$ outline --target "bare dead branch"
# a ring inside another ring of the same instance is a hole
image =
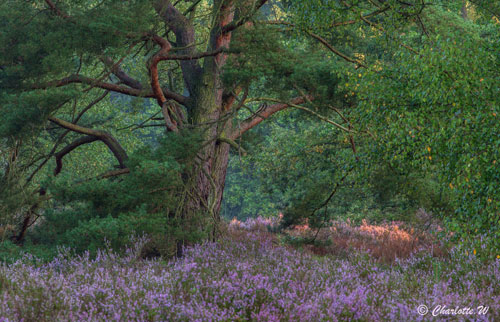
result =
[[[120,144],[110,133],[103,131],[86,128],[51,116],[49,119],[52,122],[58,125],[71,131],[83,134],[90,136],[95,137],[105,143],[111,151],[119,163],[121,168],[125,168],[125,161],[129,158],[126,152]],[[81,143],[80,145],[85,144]]]
[[[46,89],[52,87],[60,87],[76,83],[92,85],[92,86],[132,96],[141,97],[154,97],[154,94],[150,91],[139,90],[122,86],[115,84],[102,82],[92,78],[87,77],[80,75],[72,75],[67,77],[60,80],[56,80],[44,83],[45,84],[36,84],[31,87],[33,89]]]
[[[28,178],[25,184],[26,185],[31,181],[38,171],[40,171],[54,154],[57,148],[64,138],[70,131],[69,129],[62,134],[60,136],[57,140],[50,152],[45,156],[38,160],[44,159],[38,166],[31,174]],[[101,101],[110,93],[107,90],[106,92],[90,103],[77,115],[73,122],[75,125],[88,110]]]

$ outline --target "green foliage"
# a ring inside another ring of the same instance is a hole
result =
[[[317,98],[319,103],[333,100],[337,95],[336,91],[339,80],[338,71],[333,63],[325,58],[325,53],[311,48],[307,43],[306,39],[298,38],[293,34],[284,34],[279,28],[264,25],[249,29],[240,29],[234,36],[231,49],[240,54],[231,57],[225,69],[223,80],[227,84],[249,85],[253,80],[254,86],[253,91],[259,92],[261,96],[278,94],[283,99],[289,98],[291,94],[291,89],[300,88],[305,92]]]
[[[255,132],[240,139],[249,156],[233,155],[229,167],[223,214],[240,218],[284,212],[287,226],[307,222],[315,228],[334,218],[400,219],[421,206],[444,218],[456,237],[479,250],[482,257],[495,252],[500,246],[499,122],[500,44],[498,5],[494,2],[469,3],[469,20],[460,16],[464,1],[353,1],[288,0],[275,5],[273,13],[279,21],[246,25],[232,32],[228,58],[222,77],[225,98],[236,87],[250,97],[260,97],[227,113],[235,128],[265,107],[262,97],[286,101],[307,92],[315,101],[302,104],[311,112],[290,108]],[[0,175],[0,224],[5,232],[8,225],[18,225],[29,207],[37,203],[35,192],[47,187],[51,200],[39,211],[40,217],[28,236],[28,242],[56,245],[70,245],[79,251],[104,247],[105,240],[115,248],[125,246],[130,235],[152,235],[152,250],[169,255],[178,240],[194,241],[211,229],[205,214],[198,213],[188,221],[181,217],[193,187],[192,170],[202,143],[196,130],[161,138],[159,109],[149,95],[132,99],[116,92],[94,106],[92,101],[103,93],[96,83],[74,84],[67,76],[76,75],[128,88],[104,60],[117,62],[127,74],[142,82],[145,93],[150,90],[149,60],[158,48],[147,36],[152,33],[165,36],[179,54],[178,42],[158,16],[150,0],[70,1],[57,2],[58,10],[49,10],[45,1],[8,1],[0,3],[0,161],[2,168]],[[126,164],[131,174],[103,180],[96,176],[117,163],[102,142],[83,145],[64,158],[64,170],[54,179],[52,157],[81,135],[47,124],[50,115],[88,128],[108,130],[131,154]],[[214,11],[213,1],[175,2],[179,11],[192,10],[188,15],[197,36],[193,45],[199,52],[211,49],[206,47]],[[188,75],[181,75],[189,62],[164,61],[160,64],[160,86],[178,92],[186,91],[184,80]],[[193,97],[203,91],[199,83],[186,104],[187,119],[192,121]],[[236,1],[236,16],[245,16],[251,8],[246,1]],[[9,160],[8,152],[15,148],[20,160]],[[200,59],[200,66],[210,66],[210,56]],[[16,253],[15,247],[5,243],[5,253]],[[321,124],[314,114],[320,114],[330,122]],[[350,134],[339,130],[335,123],[351,130]]]
[[[413,209],[419,207],[430,210],[437,210],[446,214],[452,213],[451,206],[450,195],[446,189],[443,189],[435,177],[431,174],[412,169],[405,173],[400,173],[391,168],[386,165],[380,165],[371,169],[370,176],[370,185],[377,203],[385,207],[390,206],[404,209],[409,207]]]
[[[143,207],[129,213],[122,213],[115,217],[109,215],[106,217],[93,217],[88,220],[79,220],[76,226],[71,227],[54,227],[52,232],[53,234],[55,229],[59,228],[61,234],[58,238],[58,242],[78,252],[88,250],[91,254],[95,254],[97,250],[109,247],[112,249],[121,250],[125,247],[131,245],[131,238],[136,237],[146,236],[150,238],[150,242],[147,244],[148,252],[157,255],[172,256],[176,250],[176,241],[181,240],[191,243],[198,241],[205,235],[200,231],[190,231],[185,228],[189,225],[193,225],[194,222],[187,223],[175,218],[169,218],[166,214],[150,213]],[[196,218],[197,221],[202,218]]]
[[[19,184],[20,180],[19,174],[15,176],[9,175],[0,177],[0,241],[10,237],[15,231],[14,227],[19,223],[19,217],[12,215],[22,213],[33,203],[35,198],[32,194],[31,190],[26,188]]]
[[[396,52],[391,60],[379,63],[379,67],[366,72],[358,82],[360,99],[359,122],[377,136],[375,151],[393,168],[400,172],[434,173],[435,191],[440,191],[439,198],[449,197],[451,207],[435,205],[440,214],[447,215],[448,225],[463,242],[483,251],[483,255],[496,254],[500,235],[500,219],[498,215],[498,181],[500,177],[496,163],[499,157],[498,122],[497,117],[499,105],[499,54],[498,50],[500,30],[497,26],[472,24],[446,11],[433,10],[427,17],[428,21],[445,21],[435,24],[434,36],[426,41],[417,55],[403,49]]]
[[[301,1],[292,19],[305,30],[312,30],[331,41],[344,35],[369,52],[370,68],[354,72],[346,67],[342,72],[348,79],[329,82],[334,94],[321,103],[337,105],[347,118],[354,121],[354,128],[360,131],[355,137],[359,159],[355,163],[346,136],[339,133],[321,131],[317,123],[306,123],[307,116],[279,117],[278,125],[262,129],[262,133],[273,139],[253,140],[258,148],[252,151],[248,161],[234,162],[229,182],[236,178],[245,180],[245,188],[236,189],[229,183],[226,206],[237,210],[240,204],[251,214],[284,211],[286,224],[300,224],[307,218],[311,225],[320,225],[322,221],[339,216],[359,220],[363,217],[377,221],[398,219],[411,220],[411,215],[419,206],[455,222],[459,212],[464,224],[482,210],[476,206],[466,211],[460,209],[477,204],[469,190],[459,197],[457,184],[451,178],[465,169],[476,169],[474,155],[482,155],[488,165],[488,173],[473,190],[476,197],[478,190],[489,184],[490,196],[498,196],[493,184],[498,176],[491,170],[496,161],[495,142],[498,87],[492,84],[498,83],[498,49],[497,42],[498,28],[488,23],[481,26],[465,20],[458,15],[461,3],[446,2],[440,7],[428,7],[421,16],[427,30],[420,31],[405,20],[417,13],[397,1],[386,2],[393,9],[383,18],[371,19],[386,30],[387,37],[381,37],[379,30],[370,25],[360,27],[357,33],[347,29],[327,27],[333,24],[370,13],[361,3],[349,10],[340,2]],[[491,204],[484,218],[492,218],[480,225],[486,235],[492,232],[497,211],[492,207],[495,203],[491,197],[482,201]],[[321,207],[334,187],[350,164],[356,165],[327,207]],[[344,40],[334,41],[344,53],[352,54],[352,42]],[[400,43],[409,43],[420,51],[417,55],[410,49],[402,47]],[[323,113],[340,124],[344,121],[333,113]],[[471,138],[475,144],[475,152],[463,153],[473,145],[463,137]],[[432,39],[422,37],[423,31],[434,35]],[[478,117],[464,132],[463,125]],[[310,152],[319,147],[325,152],[316,154]],[[322,67],[323,71],[333,70],[325,63]],[[265,209],[257,200],[273,207]],[[394,37],[396,29],[402,31],[400,36]],[[330,4],[334,10],[323,10]],[[472,188],[472,178],[467,181]],[[235,170],[239,164],[243,170]]]
[[[0,137],[26,137],[38,132],[39,128],[45,123],[48,115],[67,101],[77,95],[77,92],[66,88],[63,90],[59,89],[47,91],[36,91],[11,94],[3,93],[0,94],[0,111],[4,120],[0,125]]]
[[[427,185],[416,187],[411,185],[411,180],[400,180],[393,184],[387,182],[395,180],[395,176],[380,165],[374,164],[363,164],[355,159],[348,136],[327,123],[320,124],[301,111],[290,111],[282,114],[276,118],[275,122],[262,125],[260,130],[264,135],[249,137],[242,143],[248,151],[248,156],[233,155],[230,165],[226,186],[223,214],[229,218],[235,217],[242,219],[259,215],[263,216],[276,215],[283,211],[285,225],[303,224],[307,218],[310,226],[320,226],[331,219],[350,219],[358,224],[364,218],[376,223],[386,220],[408,220],[407,213],[422,205],[429,198]],[[370,142],[356,141],[359,157],[363,159]],[[339,184],[333,197],[325,206],[325,202],[335,188]],[[418,197],[411,189],[419,191],[422,195]],[[329,117],[335,117],[332,112]]]
[[[0,263],[10,264],[18,260],[22,259],[26,261],[28,259],[32,259],[38,262],[47,262],[53,259],[58,253],[57,247],[49,245],[35,245],[28,243],[22,246],[16,244],[9,240],[5,240],[0,242]]]
[[[20,247],[7,240],[8,241],[4,241],[0,242],[0,261],[4,262],[13,258],[14,258],[18,257],[21,252],[20,251]]]
[[[193,163],[194,157],[200,146],[200,138],[192,131],[189,135],[170,134],[158,142],[157,146],[147,146],[140,149],[133,154],[127,164],[131,174],[111,180],[93,179],[78,183],[71,183],[73,179],[68,176],[60,176],[51,182],[47,182],[49,192],[54,196],[53,209],[46,210],[41,223],[30,236],[31,240],[37,243],[69,246],[78,251],[89,250],[94,252],[108,243],[114,249],[121,249],[128,245],[130,237],[146,235],[151,237],[151,246],[161,255],[171,255],[175,249],[177,240],[192,242],[202,237],[205,232],[199,229],[203,221],[199,216],[186,220],[180,218],[182,199],[186,197],[186,184],[181,177]]]
[[[72,17],[68,19],[54,16],[54,12],[46,8],[47,4],[43,1],[34,1],[29,5],[21,1],[5,1],[0,4],[0,18],[2,29],[0,36],[0,112],[3,118],[0,127],[0,137],[34,135],[33,127],[38,127],[46,121],[47,116],[63,105],[70,99],[76,99],[82,92],[72,88],[41,90],[31,91],[35,88],[43,88],[51,81],[62,79],[72,74],[79,74],[83,65],[95,63],[94,59],[88,58],[94,55],[100,56],[106,53],[110,58],[122,53],[121,47],[125,39],[129,39],[137,31],[148,27],[152,23],[148,1],[138,0],[124,3],[120,1],[107,1],[98,5],[91,5],[84,1],[73,1],[67,4],[61,4],[63,12],[67,11]],[[91,76],[96,72],[91,68],[86,69],[87,76]]]

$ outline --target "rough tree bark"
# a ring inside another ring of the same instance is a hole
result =
[[[217,138],[233,136],[231,120],[222,117],[230,111],[234,97],[228,95],[221,80],[222,72],[227,60],[227,55],[224,50],[229,49],[232,29],[225,29],[233,23],[240,23],[234,21],[234,2],[219,0],[214,2],[213,11],[214,23],[210,35],[207,53],[216,53],[212,55],[207,55],[202,66],[196,61],[184,60],[181,64],[185,82],[190,94],[190,100],[186,106],[189,113],[189,122],[197,127],[201,132],[204,143],[196,161],[197,165],[185,176],[189,190],[182,216],[186,218],[202,211],[211,215],[215,228],[220,220],[219,215],[223,194],[229,155],[230,145]],[[168,1],[157,1],[155,8],[164,21],[176,35],[177,46],[186,48],[182,54],[195,55],[194,50],[189,48],[189,44],[195,43],[194,30],[189,21]],[[161,93],[158,97],[158,103],[164,105]],[[156,80],[152,76],[152,86],[154,89]],[[211,233],[215,238],[216,228]],[[265,1],[258,3],[259,8]]]

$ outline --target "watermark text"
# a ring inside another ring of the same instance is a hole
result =
[[[464,307],[457,306],[453,307],[449,307],[445,305],[437,305],[430,310],[427,306],[422,304],[417,307],[418,314],[422,315],[426,315],[430,312],[433,316],[438,316],[443,315],[447,316],[454,315],[485,315],[489,312],[489,307],[481,305],[481,306],[474,307],[462,306]]]

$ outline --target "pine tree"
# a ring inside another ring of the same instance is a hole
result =
[[[374,29],[370,20],[393,11],[410,17],[421,9],[421,3],[383,5],[384,1],[351,6],[342,1],[332,1],[326,10],[318,10],[316,1],[291,2],[297,21],[275,20],[270,14],[272,7],[276,16],[289,2],[274,2],[270,4],[265,0],[217,0],[209,1],[129,0],[26,1],[11,0],[1,3],[0,70],[0,110],[2,114],[0,136],[14,142],[24,139],[37,145],[43,139],[55,143],[54,148],[42,157],[28,162],[26,184],[30,184],[52,157],[56,160],[55,176],[62,171],[65,156],[92,142],[101,142],[112,152],[118,168],[99,177],[108,178],[129,173],[129,154],[111,129],[100,128],[105,118],[94,120],[95,127],[80,124],[82,116],[104,99],[107,93],[112,93],[111,103],[141,99],[156,105],[166,132],[187,138],[195,131],[202,142],[189,167],[185,167],[179,175],[186,188],[179,207],[167,206],[161,211],[170,211],[175,208],[185,222],[202,212],[214,222],[212,236],[216,233],[223,194],[230,148],[239,148],[237,141],[245,133],[276,113],[291,107],[301,109],[346,132],[351,132],[348,128],[330,120],[304,105],[329,101],[339,79],[330,73],[332,55],[349,64],[351,69],[365,67],[365,63],[347,45],[352,37],[349,26],[356,30],[358,24]],[[68,133],[77,135],[64,147],[58,147]],[[330,44],[333,39],[351,52],[345,53]],[[51,132],[53,126],[64,131],[60,137],[54,138]],[[254,108],[244,119],[240,117],[250,103]],[[266,96],[250,99],[248,95],[261,91]],[[327,51],[319,52],[305,38]],[[346,27],[339,33],[330,30],[337,27]],[[115,113],[125,114],[130,111],[117,109]],[[89,93],[95,93],[96,100],[89,99]],[[155,119],[155,113],[142,124]],[[300,36],[300,45],[292,44]],[[96,159],[102,159],[105,155],[97,154]],[[35,191],[45,191],[36,185]],[[297,33],[289,35],[293,27]]]

